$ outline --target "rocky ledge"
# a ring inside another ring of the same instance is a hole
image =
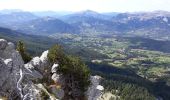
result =
[[[45,84],[40,81],[45,78],[43,77],[52,78],[50,79],[54,81],[54,83],[58,83],[62,84],[62,77],[57,72],[57,67],[59,66],[58,64],[54,64],[51,66],[52,65],[48,63],[47,54],[48,56],[48,50],[43,52],[41,56],[39,57],[34,57],[31,61],[26,64],[24,64],[24,63],[21,56],[18,51],[15,50],[15,46],[14,44],[3,39],[0,39],[0,99],[5,98],[9,100],[41,100],[44,95],[51,99],[52,100],[56,100],[61,99],[64,95],[64,90],[61,88],[51,85],[48,88],[43,85]],[[91,83],[92,83],[87,92],[87,96],[88,100],[97,100],[101,95],[104,88],[100,85],[99,85],[101,78],[100,76],[91,76]]]

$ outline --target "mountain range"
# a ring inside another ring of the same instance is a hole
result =
[[[22,23],[21,22],[18,26],[18,30],[24,33],[37,34],[37,35],[40,34],[40,33],[44,35],[48,35],[56,33],[76,33],[74,34],[78,33],[79,30],[77,29],[73,26],[69,24],[64,22],[61,20],[51,17],[42,17],[44,18],[39,18],[29,21]]]
[[[64,13],[58,12],[49,11],[39,12],[29,12],[16,10],[12,11],[8,11],[8,13],[4,13],[4,11],[0,11],[0,26],[3,27],[8,28],[24,33],[28,34],[41,35],[49,35],[59,33],[60,33],[83,34],[88,35],[89,33],[95,35],[105,34],[118,35],[139,36],[156,39],[162,39],[169,40],[170,38],[170,12],[162,11],[145,12],[125,13],[100,13],[88,10],[74,13],[72,12],[62,12]]]
[[[36,71],[43,75],[44,79],[38,80],[28,81],[28,83],[44,83],[40,86],[45,86],[43,90],[47,87],[47,92],[53,92],[48,88],[53,85],[53,81],[46,80],[46,76],[50,78],[55,77],[59,79],[56,75],[57,70],[51,71],[58,67],[58,61],[52,69],[45,63],[48,63],[47,57],[49,57],[53,62],[55,57],[62,58],[59,63],[64,66],[63,72],[64,70],[71,75],[75,74],[75,76],[84,76],[83,71],[78,69],[84,69],[82,68],[71,67],[79,65],[75,59],[70,55],[75,55],[81,58],[88,66],[92,74],[102,76],[102,85],[105,87],[100,90],[105,89],[102,95],[108,95],[108,93],[119,99],[128,100],[155,100],[156,98],[159,100],[170,100],[170,83],[169,79],[170,67],[170,20],[170,12],[162,11],[145,12],[125,13],[117,13],[113,12],[109,13],[100,13],[88,10],[74,13],[72,12],[58,12],[52,11],[34,12],[30,12],[18,10],[4,10],[0,12],[0,39],[0,59],[2,86],[2,90],[9,92],[8,90],[17,90],[16,93],[19,94],[19,89],[21,94],[27,95],[27,89],[34,95],[33,89],[25,81],[25,79],[31,79],[28,75],[20,85],[24,85],[29,87],[20,86],[18,87],[18,82],[13,80],[15,76],[19,76],[18,72],[22,73],[18,66],[25,66],[31,74],[30,76],[36,76],[35,70]],[[26,50],[26,53],[35,56],[26,66],[22,64],[18,65],[23,60],[20,60],[14,44],[18,44],[20,51]],[[91,92],[86,92],[93,96],[93,92],[98,88],[93,86],[94,90],[90,87]],[[51,56],[49,56],[46,50],[52,47],[49,51]],[[45,52],[39,58],[39,56],[44,50]],[[67,72],[66,66],[69,68],[70,72]],[[67,92],[66,88],[66,95],[74,92]],[[46,98],[43,92],[41,97]],[[73,82],[76,80],[68,80],[68,82]],[[77,88],[67,88],[69,89],[75,90]],[[91,81],[96,84],[97,80]],[[63,98],[57,94],[56,97]],[[81,80],[88,80],[80,77]],[[26,45],[22,46],[22,41]],[[61,50],[56,50],[62,46]],[[13,93],[12,93],[11,97],[15,97]],[[69,54],[68,58],[64,55]],[[63,51],[57,53],[55,51]],[[45,71],[49,74],[44,74]],[[78,71],[71,71],[75,69]],[[80,72],[82,74],[76,74]],[[70,96],[71,99],[74,96]],[[51,46],[55,45],[54,48]],[[71,77],[70,79],[75,79]],[[48,82],[51,84],[46,84]],[[16,85],[12,83],[17,83]],[[55,76],[53,77],[55,72]],[[62,80],[61,81],[66,82]]]

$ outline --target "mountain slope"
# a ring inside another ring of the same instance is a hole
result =
[[[169,36],[170,38],[170,21],[169,23],[170,17],[170,13],[168,12],[159,11],[155,11],[155,12],[135,13],[125,13],[119,14],[111,19],[115,26],[116,24],[116,29],[117,31],[127,33],[129,35],[134,35],[147,37],[157,39],[168,39]]]
[[[20,24],[20,26],[18,26],[18,30],[25,33],[30,34],[44,35],[58,33],[78,33],[78,29],[77,29],[74,27],[60,20],[50,17],[43,17],[45,18],[40,18],[33,20],[31,20],[31,21]]]
[[[116,13],[116,15],[113,13],[98,13],[93,11],[87,10],[88,11],[84,11],[67,15],[63,16],[58,19],[50,17],[46,17],[40,18],[32,14],[33,13],[25,12],[21,11],[15,12],[8,11],[9,13],[4,14],[4,12],[1,12],[0,17],[0,26],[3,27],[11,28],[11,29],[19,31],[23,33],[38,35],[49,35],[57,33],[80,33],[94,35],[106,34],[119,35],[138,36],[162,40],[170,40],[170,12],[160,11],[148,12],[126,13]],[[55,14],[55,12],[44,12],[45,16],[53,14]],[[112,18],[110,17],[113,16]]]
[[[74,13],[73,12],[65,11],[57,11],[59,12],[53,11],[40,11],[38,12],[31,12],[35,15],[41,17],[47,17],[48,16],[57,18],[63,16],[70,14]]]
[[[46,50],[53,45],[57,43],[61,43],[59,41],[46,37],[41,36],[29,35],[25,34],[12,30],[5,28],[1,28],[0,26],[0,38],[3,38],[16,44],[19,40],[24,41],[24,42],[27,46],[29,48],[28,51],[33,54],[36,55],[40,54],[42,51]]]
[[[114,24],[110,21],[109,20],[110,16],[107,16],[93,11],[87,10],[88,11],[84,11],[68,15],[61,17],[60,19],[67,23],[68,23],[74,26],[79,28],[80,29],[80,33],[86,33],[84,34],[91,33],[102,32],[106,32],[110,31],[108,32],[115,31],[113,30]]]
[[[38,18],[38,17],[29,12],[25,12],[19,11],[21,12],[16,12],[6,13],[2,13],[0,16],[0,25],[2,26],[6,25],[4,26],[12,27],[12,25],[16,25],[14,24],[28,21]]]
[[[73,23],[71,22],[75,20],[69,20],[76,17],[79,18],[85,18],[83,17],[87,18],[91,18],[102,19],[106,20],[109,19],[109,16],[107,16],[103,14],[101,14],[97,12],[89,10],[85,10],[87,11],[76,12],[78,13],[69,14],[61,17],[59,18],[66,22],[71,23]]]
[[[102,33],[107,34],[115,34],[135,36],[142,36],[151,38],[156,39],[170,39],[170,21],[169,23],[170,18],[170,14],[169,12],[161,11],[150,12],[130,13],[122,13],[115,15],[111,13],[112,17],[113,16],[110,20],[109,18],[110,14],[107,16],[105,14],[101,14],[96,12],[90,11],[82,11],[84,12],[75,13],[70,15],[64,16],[61,19],[67,23],[68,23],[76,27],[79,27],[81,33],[85,33],[85,34],[89,33],[94,34]]]

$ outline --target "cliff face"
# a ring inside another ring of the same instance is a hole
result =
[[[18,98],[19,96],[19,89],[17,87],[17,83],[20,77],[20,68],[23,68],[24,64],[22,59],[20,55],[16,50],[15,52],[14,45],[14,44],[3,39],[0,39],[0,78],[1,76],[0,81],[0,95],[3,96],[9,97],[9,99]]]
[[[24,65],[24,63],[21,56],[18,51],[15,50],[15,48],[14,44],[3,39],[0,39],[0,97],[4,97],[9,99],[10,100],[15,100],[13,99],[21,100],[19,99],[28,100],[32,99],[36,100],[41,98],[41,96],[43,89],[46,90],[41,84],[42,83],[37,83],[36,85],[37,80],[39,80],[43,79],[43,75],[45,74],[42,74],[46,66],[47,67],[48,67],[48,63],[47,58],[48,51],[45,51],[42,55],[41,57],[37,57],[33,58],[30,62]],[[48,95],[48,92],[46,91],[47,93]]]
[[[48,56],[48,51],[43,52],[41,56],[39,57],[34,57],[31,61],[26,64],[25,65],[18,51],[15,50],[15,48],[14,44],[3,39],[0,39],[0,98],[4,97],[8,99],[9,100],[31,100],[29,99],[36,100],[42,100],[45,98],[50,98],[48,99],[53,100],[62,99],[64,96],[64,90],[60,87],[63,82],[63,77],[57,73],[57,67],[59,66],[58,64],[54,64],[51,66],[52,65],[48,63],[47,54]],[[103,87],[99,85],[100,79],[102,79],[98,76],[91,76],[91,82],[92,84],[89,88],[87,92],[87,96],[88,100],[96,100],[101,95],[103,88]]]

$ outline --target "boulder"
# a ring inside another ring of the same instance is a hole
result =
[[[0,50],[1,50],[5,49],[7,45],[7,41],[3,39],[0,39]]]

